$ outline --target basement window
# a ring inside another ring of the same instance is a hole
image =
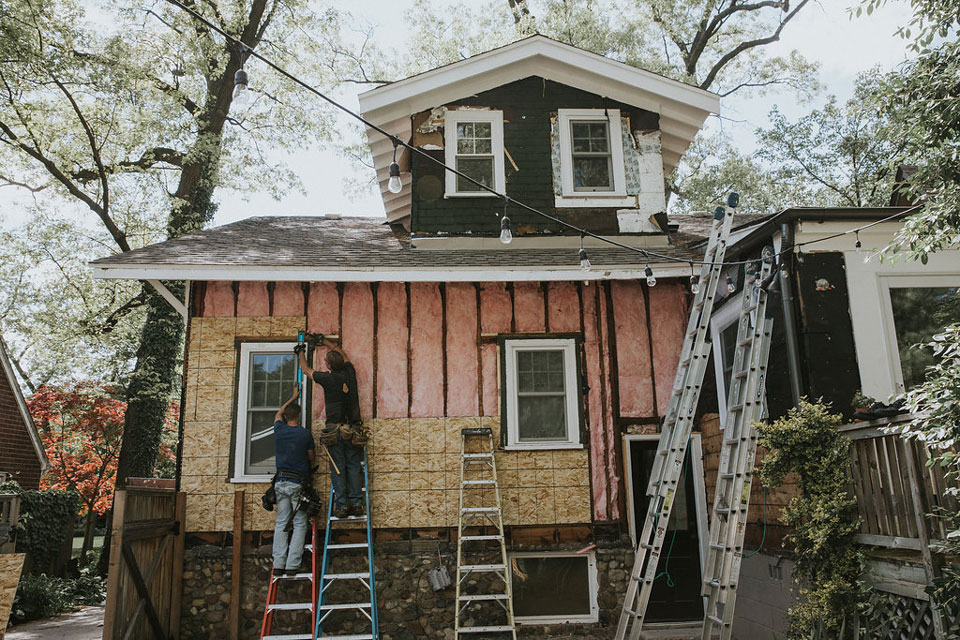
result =
[[[295,390],[298,366],[293,351],[294,342],[270,342],[258,343],[249,342],[241,344],[240,351],[236,414],[233,482],[268,482],[276,472],[273,430],[275,414],[291,396]],[[304,394],[305,406],[310,407],[309,398],[305,388]]]
[[[505,386],[506,430],[505,447],[513,449],[544,449],[581,448],[580,435],[580,419],[576,348],[575,339],[519,339],[504,341],[503,362]]]
[[[558,206],[619,206],[626,195],[626,184],[620,111],[616,109],[559,109],[558,114],[558,128],[560,143],[560,161],[561,195],[558,200],[577,199],[573,202],[558,202]]]
[[[510,554],[510,574],[515,618],[519,624],[532,624],[594,623],[598,621],[596,553],[529,552]]]
[[[445,117],[445,163],[482,184],[502,194],[505,188],[504,165],[503,121],[501,111],[466,109],[448,111]],[[490,197],[496,196],[466,179],[446,170],[445,175],[445,193],[447,197]]]

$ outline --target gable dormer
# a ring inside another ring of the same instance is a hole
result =
[[[665,211],[664,176],[671,173],[709,113],[719,111],[717,95],[538,35],[362,94],[361,109],[372,122],[438,160],[536,209],[599,233],[616,234],[650,231],[649,216]],[[498,215],[503,212],[503,201],[417,154],[400,153],[403,189],[396,195],[385,188],[394,148],[384,135],[367,130],[389,221],[402,223],[419,236],[446,235],[496,235],[499,231]],[[563,233],[560,226],[534,214],[511,208],[509,214],[519,236]]]

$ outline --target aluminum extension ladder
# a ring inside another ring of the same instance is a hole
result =
[[[501,502],[497,480],[492,429],[483,427],[461,429],[461,460],[458,523],[456,590],[455,640],[459,640],[462,634],[510,634],[511,640],[516,640],[509,566],[506,551]],[[474,573],[494,573],[504,584],[502,591],[465,594],[463,588],[465,581]],[[499,605],[504,612],[492,612],[506,619],[505,624],[464,626],[464,614],[470,606],[485,614],[494,604]],[[469,452],[468,438],[486,442],[486,451]],[[489,563],[485,557],[494,554],[489,542],[496,542],[499,547],[500,562]],[[489,488],[493,490],[494,506],[483,506],[483,496]],[[465,554],[478,557],[482,560],[465,564]],[[489,522],[495,533],[486,533],[485,528]],[[469,528],[479,528],[478,532],[464,533]]]
[[[321,576],[315,627],[313,638],[317,639],[326,638],[341,640],[380,640],[377,604],[373,548],[372,543],[373,539],[370,514],[370,496],[368,476],[366,447],[365,446],[362,463],[363,471],[363,488],[365,507],[365,515],[339,518],[332,515],[335,494],[332,485],[329,497],[326,534],[320,576]],[[350,611],[359,612],[370,624],[370,632],[353,633],[342,635],[324,635],[323,625],[333,613]],[[366,560],[366,569],[362,571],[339,573],[331,571],[332,552],[362,550]],[[331,542],[334,525],[343,522],[363,522],[365,538],[363,542],[341,543]],[[340,603],[330,603],[326,601],[329,589],[336,583],[359,583],[359,588],[351,589],[354,594],[366,594],[366,598],[354,602]]]
[[[705,369],[709,360],[711,344],[707,339],[715,294],[720,278],[734,212],[718,207],[715,212],[687,327],[667,413],[662,428],[647,490],[648,510],[638,542],[634,563],[615,638],[619,640],[638,640],[653,587],[675,495],[682,487],[678,486],[699,398]],[[728,201],[732,208],[737,201],[732,197]]]
[[[710,640],[718,628],[721,640],[731,639],[737,586],[740,570],[754,464],[757,446],[756,422],[763,417],[763,400],[771,338],[773,318],[766,318],[767,294],[762,285],[772,270],[772,249],[767,247],[761,265],[747,264],[746,268],[736,347],[728,392],[727,406],[711,521],[702,593],[707,598],[702,640]]]
[[[260,636],[261,640],[312,640],[313,636],[309,631],[305,633],[273,634],[272,630],[274,614],[278,611],[309,611],[312,622],[317,606],[316,578],[318,569],[315,550],[318,539],[318,528],[316,518],[310,518],[311,524],[311,542],[304,545],[304,550],[310,553],[311,557],[310,562],[311,568],[309,572],[303,572],[292,575],[285,575],[282,571],[278,573],[275,569],[271,570],[269,585]],[[280,583],[292,581],[310,580],[311,601],[277,603],[278,592]]]

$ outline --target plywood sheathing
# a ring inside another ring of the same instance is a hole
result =
[[[1,554],[0,559],[0,639],[2,639],[8,623],[22,568],[24,562],[25,554]]]
[[[621,517],[623,493],[620,483],[620,416],[657,422],[652,386],[634,369],[670,382],[672,375],[684,321],[675,312],[684,308],[684,287],[666,281],[658,298],[638,283],[586,285],[574,282],[506,284],[490,283],[331,284],[252,283],[244,289],[231,283],[207,283],[202,317],[196,318],[189,345],[189,367],[186,374],[183,485],[189,494],[188,531],[227,531],[231,528],[234,485],[228,482],[236,363],[236,339],[294,340],[300,329],[340,335],[360,378],[362,411],[373,434],[369,450],[376,523],[380,527],[451,526],[455,523],[459,456],[459,428],[483,423],[499,431],[500,357],[495,335],[518,332],[535,337],[550,332],[581,334],[586,386],[584,413],[587,449],[572,451],[497,452],[508,524],[573,524],[616,520]],[[258,498],[265,486],[246,484],[245,516],[251,529],[270,529],[273,515],[260,509]],[[236,308],[272,308],[273,316],[222,317],[228,291]],[[314,394],[314,431],[324,418],[321,394]],[[677,342],[650,348],[650,333],[657,324],[655,341]],[[325,468],[316,479],[323,492],[329,486]],[[277,315],[298,307],[302,315]],[[315,355],[315,363],[323,359],[323,347]]]

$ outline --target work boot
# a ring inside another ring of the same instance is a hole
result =
[[[359,503],[349,506],[349,516],[363,516],[364,514],[363,506]]]
[[[340,507],[338,506],[333,509],[332,513],[333,517],[338,518],[346,518],[350,514],[350,510],[346,507]]]

